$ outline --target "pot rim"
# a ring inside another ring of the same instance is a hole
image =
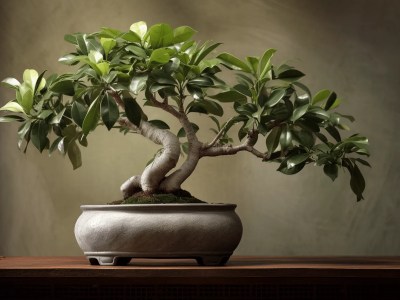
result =
[[[170,203],[166,204],[130,204],[90,205],[81,205],[80,207],[82,211],[178,211],[225,211],[234,210],[237,206],[236,204],[226,203]]]

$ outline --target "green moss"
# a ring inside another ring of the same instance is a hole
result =
[[[207,203],[203,201],[196,198],[192,196],[189,192],[181,190],[173,194],[167,194],[163,193],[157,194],[148,194],[141,192],[139,192],[126,199],[113,202],[109,204],[152,204],[185,203]]]

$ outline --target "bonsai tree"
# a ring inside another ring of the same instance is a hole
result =
[[[133,176],[121,185],[121,190],[125,199],[139,192],[147,194],[166,193],[179,193],[182,183],[192,174],[201,158],[236,154],[244,151],[259,158],[261,163],[277,163],[278,171],[290,175],[300,172],[305,165],[311,164],[323,167],[323,172],[333,180],[339,175],[339,169],[346,169],[350,175],[350,185],[358,200],[362,200],[365,182],[358,165],[370,165],[360,156],[368,156],[368,139],[356,133],[343,139],[339,130],[348,130],[347,121],[354,121],[354,117],[336,112],[341,101],[333,91],[323,89],[314,95],[300,80],[304,76],[302,72],[286,64],[276,67],[272,62],[272,57],[276,50],[268,49],[259,56],[249,56],[242,60],[228,53],[214,53],[220,43],[207,42],[200,44],[192,40],[195,30],[187,26],[173,28],[166,24],[157,24],[148,28],[144,21],[132,24],[128,32],[107,28],[88,34],[78,33],[65,35],[65,40],[74,46],[74,51],[61,57],[58,62],[76,67],[71,73],[46,76],[30,69],[24,71],[22,82],[10,77],[1,81],[16,92],[16,98],[0,108],[4,115],[0,117],[1,122],[17,121],[21,123],[18,132],[20,149],[25,151],[30,143],[41,152],[47,150],[51,153],[56,150],[69,157],[74,169],[82,165],[80,148],[88,145],[88,135],[100,125],[126,133],[139,134],[162,147],[141,173]],[[215,137],[208,141],[200,141],[197,134],[199,126],[189,120],[194,113],[212,119]],[[178,120],[182,128],[176,133],[171,132],[170,127],[164,120],[157,120],[146,114],[146,106],[154,107],[164,111]],[[236,82],[228,85],[218,76],[220,72],[235,72]],[[234,113],[224,117],[225,106],[232,106]],[[186,156],[184,162],[176,168],[181,153]]]

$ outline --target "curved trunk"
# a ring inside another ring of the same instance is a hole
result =
[[[163,150],[161,154],[155,158],[153,162],[147,166],[140,176],[134,176],[129,179],[121,186],[121,190],[125,198],[128,197],[140,189],[148,193],[152,193],[158,190],[161,182],[165,177],[167,173],[175,167],[179,159],[180,151],[180,144],[177,136],[166,130],[160,129],[145,121],[141,122],[138,128],[126,119],[121,119],[120,123],[134,130],[155,143],[163,146]]]

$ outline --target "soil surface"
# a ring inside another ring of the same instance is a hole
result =
[[[159,193],[149,194],[142,191],[138,192],[131,196],[125,199],[112,202],[107,204],[157,204],[180,203],[207,203],[204,201],[200,200],[193,196],[187,191],[183,190],[180,190],[173,193],[165,194],[167,193]]]

